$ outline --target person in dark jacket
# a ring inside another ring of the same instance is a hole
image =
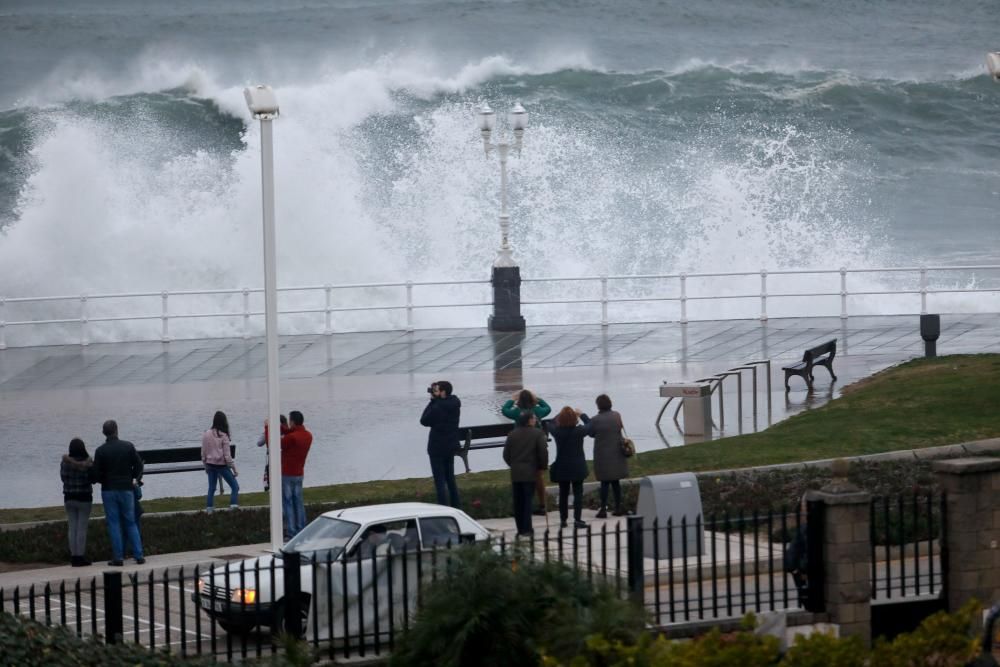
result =
[[[547,402],[530,390],[523,389],[514,394],[513,398],[507,400],[501,409],[502,414],[516,423],[521,414],[532,413],[536,416],[536,426],[541,428],[543,419],[551,413],[551,408]],[[537,501],[537,506],[533,514],[544,516],[546,512],[546,494],[544,477],[540,472],[536,480],[535,494]]]
[[[427,449],[432,471],[438,504],[460,507],[460,501],[454,471],[454,457],[460,446],[459,429],[461,402],[458,397],[452,394],[453,388],[449,381],[437,381],[429,389],[431,398],[420,419],[421,426],[430,427]]]
[[[593,460],[595,477],[601,482],[600,491],[601,508],[596,516],[601,519],[607,516],[608,489],[613,490],[615,503],[614,516],[624,516],[626,512],[623,507],[620,480],[628,476],[628,460],[622,452],[623,424],[621,415],[612,409],[611,399],[606,394],[601,394],[595,400],[598,412],[587,425],[587,433],[595,439]]]
[[[548,455],[545,432],[536,427],[536,417],[532,412],[526,412],[519,417],[515,428],[507,437],[503,450],[503,460],[509,465],[512,486],[514,513],[518,535],[533,535],[531,519],[532,496],[539,471],[544,471],[548,465]]]
[[[67,513],[69,546],[71,557],[71,565],[75,567],[91,565],[90,561],[86,559],[86,545],[88,524],[92,507],[93,495],[90,475],[93,462],[86,449],[84,441],[78,437],[70,441],[68,454],[63,456],[60,468],[60,474],[63,484],[64,505]]]
[[[102,498],[112,551],[112,560],[107,563],[111,566],[122,566],[125,546],[122,537],[122,524],[130,543],[137,564],[144,563],[143,551],[135,515],[135,487],[142,477],[143,464],[133,444],[118,438],[118,425],[113,419],[103,423],[102,431],[107,441],[96,449],[92,471],[93,480],[100,483],[102,488]]]
[[[559,508],[561,527],[566,528],[568,516],[568,498],[571,487],[574,499],[574,527],[579,528],[586,528],[586,523],[582,521],[583,493],[583,482],[589,473],[584,453],[583,442],[587,432],[585,426],[578,425],[581,420],[585,425],[590,421],[588,416],[566,405],[557,415],[549,432],[556,444],[556,458],[550,468],[550,480],[559,485]]]

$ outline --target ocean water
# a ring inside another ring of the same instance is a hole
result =
[[[985,75],[984,53],[998,48],[995,2],[902,0],[604,1],[251,1],[1,0],[0,22],[0,296],[251,286],[260,283],[259,136],[241,99],[244,85],[263,81],[275,87],[283,112],[275,127],[280,283],[286,285],[486,277],[497,245],[498,168],[483,157],[473,111],[485,99],[501,112],[520,99],[532,114],[522,156],[511,159],[512,243],[525,275],[551,276],[815,267],[995,263],[1000,259],[1000,88]],[[441,313],[452,324],[467,324],[459,314]]]

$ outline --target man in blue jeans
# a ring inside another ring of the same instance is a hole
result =
[[[454,471],[454,456],[460,445],[459,430],[461,403],[457,396],[452,395],[452,384],[446,381],[437,381],[427,390],[432,396],[419,421],[424,426],[430,427],[427,450],[435,486],[438,504],[460,507],[460,501]]]
[[[304,528],[306,520],[303,497],[304,464],[314,437],[304,426],[304,415],[299,411],[290,411],[289,416],[290,426],[283,433],[280,441],[281,455],[281,481],[285,539],[290,539]]]
[[[102,431],[107,441],[96,449],[92,471],[94,481],[101,484],[103,506],[112,549],[112,560],[107,563],[111,566],[122,566],[124,557],[123,531],[131,546],[137,564],[145,563],[141,541],[135,515],[135,486],[142,478],[143,464],[133,444],[118,438],[118,425],[113,419],[103,423]]]

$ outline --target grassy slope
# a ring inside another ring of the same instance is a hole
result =
[[[816,409],[807,411],[778,424],[764,432],[640,454],[630,464],[633,476],[661,473],[743,467],[926,447],[1000,436],[1000,355],[964,355],[912,361],[857,383],[846,390],[844,396]],[[305,491],[306,502],[348,502],[352,504],[390,500],[433,498],[432,484],[428,478],[355,483],[309,488]],[[475,496],[477,490],[508,484],[506,470],[459,475],[459,485],[466,500]],[[62,507],[0,510],[0,523],[65,518]],[[147,512],[203,508],[203,497],[155,499],[144,503]],[[266,504],[264,493],[241,493],[242,505]]]

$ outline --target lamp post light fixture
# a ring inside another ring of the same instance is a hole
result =
[[[527,126],[528,113],[518,101],[509,113],[509,121],[514,137],[513,144],[507,142],[491,143],[491,138],[496,122],[496,114],[486,102],[479,110],[479,125],[483,141],[484,151],[488,155],[496,149],[501,167],[501,209],[499,220],[501,235],[501,243],[493,267],[516,267],[509,241],[510,220],[508,210],[508,194],[507,161],[511,147],[520,155],[524,132]]]
[[[270,535],[272,548],[276,553],[283,545],[280,446],[279,359],[277,317],[276,256],[272,121],[280,115],[277,100],[272,88],[265,85],[256,85],[245,88],[244,93],[247,105],[253,118],[260,121],[261,135],[261,156],[263,231],[266,357],[267,365],[268,441],[268,457],[270,473]]]
[[[496,112],[485,102],[478,111],[480,129],[484,151],[488,157],[493,150],[498,155],[501,169],[501,208],[499,218],[501,241],[492,269],[491,283],[493,288],[493,312],[488,321],[489,330],[508,332],[525,330],[525,322],[520,312],[520,277],[519,268],[513,256],[509,241],[510,219],[508,208],[508,186],[507,167],[508,157],[512,148],[520,155],[524,132],[527,126],[528,113],[519,102],[513,106],[508,115],[509,125],[513,135],[513,143],[506,141],[491,143],[491,137],[496,125]]]

